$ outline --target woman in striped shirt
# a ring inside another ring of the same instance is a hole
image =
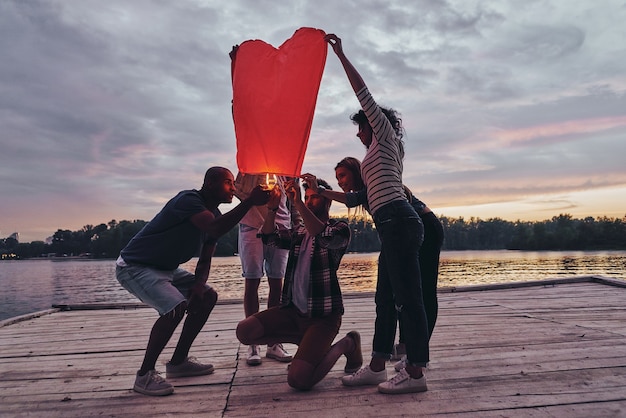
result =
[[[419,251],[423,238],[423,225],[419,216],[407,200],[402,183],[404,148],[402,137],[403,131],[401,120],[393,110],[381,108],[374,100],[360,75],[344,54],[340,37],[329,33],[325,39],[330,44],[340,61],[362,108],[352,119],[359,127],[357,135],[367,150],[361,165],[361,172],[367,191],[367,201],[381,241],[376,296],[376,316],[372,358],[369,364],[353,374],[342,377],[343,384],[349,386],[377,384],[379,392],[392,394],[427,391],[427,386],[423,372],[429,360],[429,336],[427,320],[423,301],[419,261]],[[387,381],[386,362],[391,356],[398,316],[407,351],[407,366],[394,377]]]

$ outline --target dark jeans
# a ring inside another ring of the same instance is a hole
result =
[[[444,238],[444,232],[442,224],[433,212],[430,212],[420,216],[424,226],[424,240],[419,252],[419,260],[422,284],[423,298],[428,324],[429,334],[429,338],[432,336],[438,315],[438,302],[437,293],[438,273],[440,258],[440,254]],[[399,341],[403,343],[404,339],[401,331]]]
[[[423,224],[420,218],[407,201],[393,201],[377,211],[374,217],[375,224],[381,241],[381,251],[379,256],[378,279],[375,299],[376,305],[376,317],[373,344],[373,357],[390,358],[395,339],[396,323],[400,318],[400,328],[407,350],[407,357],[410,364],[425,367],[429,360],[429,332],[423,300],[419,260],[419,252],[424,236]]]

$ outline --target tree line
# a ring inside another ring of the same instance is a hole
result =
[[[492,250],[501,249],[526,250],[626,250],[626,218],[592,217],[577,220],[568,214],[562,214],[549,220],[539,221],[506,221],[499,218],[482,219],[473,217],[467,220],[462,217],[452,218],[441,216],[445,236],[443,250]],[[15,238],[7,238],[0,240],[0,253],[2,259],[13,258],[24,259],[40,257],[72,257],[81,256],[93,258],[116,258],[121,250],[128,242],[147,222],[142,220],[112,221],[95,226],[87,225],[77,231],[59,229],[53,235],[49,243],[38,241],[27,243],[19,243]],[[380,250],[380,245],[374,224],[369,217],[339,217],[350,224],[352,237],[348,252],[376,252]],[[237,253],[238,235],[236,226],[219,240],[215,256],[231,256]]]

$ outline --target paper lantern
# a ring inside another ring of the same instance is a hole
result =
[[[237,164],[240,172],[251,174],[271,173],[290,176],[300,176],[312,124],[316,102],[327,54],[328,45],[324,39],[325,33],[319,29],[300,28],[277,49],[261,40],[249,40],[242,43],[234,54],[232,64],[233,116],[237,145]]]

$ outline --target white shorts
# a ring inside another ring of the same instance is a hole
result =
[[[258,229],[244,224],[239,224],[239,236],[238,249],[242,267],[242,277],[249,279],[258,279],[263,277],[265,272],[268,278],[284,278],[288,258],[289,250],[264,245],[260,237],[257,237]]]

